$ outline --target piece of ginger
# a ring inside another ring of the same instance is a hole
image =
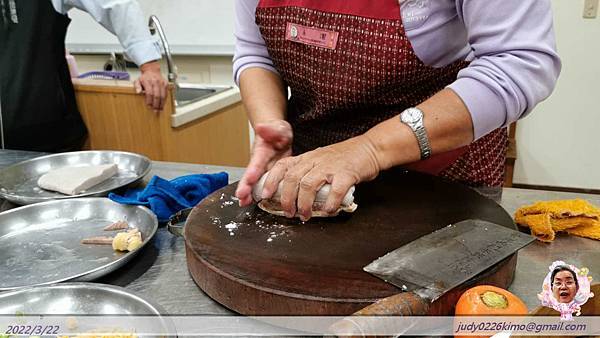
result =
[[[143,244],[141,234],[138,229],[133,229],[126,232],[122,232],[117,234],[114,239],[112,243],[113,249],[117,251],[131,251],[135,250]]]

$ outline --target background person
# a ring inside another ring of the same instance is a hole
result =
[[[167,81],[161,76],[159,61],[161,57],[160,46],[150,35],[146,21],[138,3],[132,0],[0,0],[0,147],[10,149],[55,152],[79,150],[84,143],[87,131],[76,105],[75,95],[65,56],[65,37],[70,20],[66,12],[75,7],[87,12],[98,22],[118,37],[127,54],[141,68],[141,76],[135,83],[138,92],[145,91],[147,105],[157,112],[163,108],[167,90]]]

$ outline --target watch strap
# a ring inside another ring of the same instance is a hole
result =
[[[400,114],[400,118],[401,122],[409,126],[415,135],[420,149],[421,160],[428,159],[431,155],[431,149],[429,141],[426,130],[424,126],[424,115],[422,111],[417,108],[413,107],[407,109]],[[418,119],[414,119],[415,114],[420,117]]]
[[[422,124],[416,126],[413,130],[417,139],[419,145],[421,157],[422,160],[425,159],[429,158],[431,155],[431,149],[430,145],[425,128]]]

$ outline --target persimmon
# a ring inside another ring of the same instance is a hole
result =
[[[526,305],[519,297],[504,289],[489,285],[481,285],[472,288],[464,292],[459,299],[456,305],[455,312],[455,316],[510,316],[525,315],[529,313]],[[457,338],[462,336],[454,336]],[[469,336],[472,338],[476,336]]]

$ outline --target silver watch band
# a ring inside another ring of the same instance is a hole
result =
[[[420,150],[421,159],[428,159],[431,155],[431,149],[427,134],[424,125],[424,114],[420,109],[412,107],[407,109],[400,114],[400,118],[401,122],[409,126],[415,135],[416,139],[417,139]]]
[[[430,157],[431,155],[431,150],[428,138],[426,132],[426,131],[423,125],[417,125],[415,129],[414,130],[419,146],[421,155],[421,159],[426,159]]]

